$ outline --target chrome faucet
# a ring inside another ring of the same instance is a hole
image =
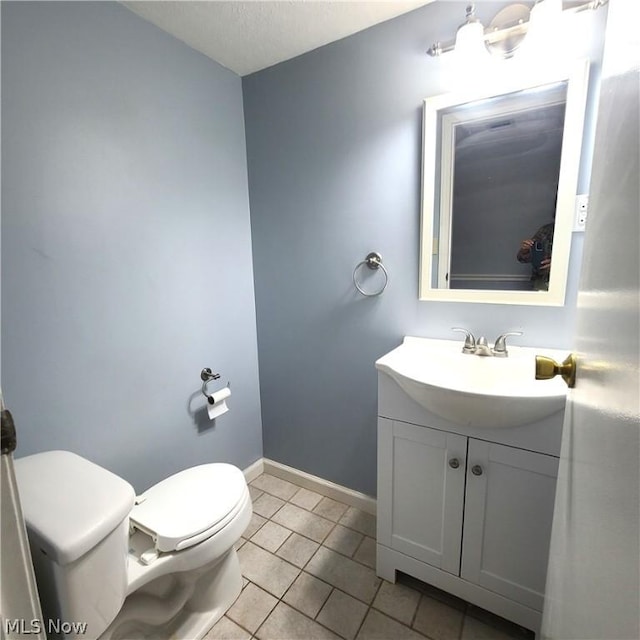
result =
[[[518,336],[523,335],[523,332],[517,331],[515,332],[507,332],[501,335],[497,338],[493,347],[491,350],[493,356],[498,357],[508,357],[508,352],[506,346],[506,338],[509,336],[516,335]]]
[[[462,353],[483,356],[508,357],[508,352],[506,346],[506,337],[513,335],[523,335],[522,332],[507,332],[499,336],[496,340],[493,347],[490,347],[486,339],[486,337],[482,336],[476,340],[473,334],[466,329],[458,327],[453,327],[451,331],[461,332],[465,334],[465,341],[462,349]]]
[[[475,355],[482,356],[492,356],[492,351],[487,342],[486,337],[482,336],[477,340],[476,346]]]
[[[466,334],[464,345],[462,349],[462,353],[469,354],[474,354],[476,350],[476,340],[471,332],[463,328],[457,327],[453,327],[451,331],[462,332]]]

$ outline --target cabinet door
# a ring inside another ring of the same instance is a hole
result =
[[[469,439],[466,497],[461,577],[537,610],[542,611],[558,465],[558,459],[554,457],[490,443]]]
[[[378,523],[378,542],[420,560],[457,575],[459,573],[466,453],[466,437],[428,428],[379,418]]]

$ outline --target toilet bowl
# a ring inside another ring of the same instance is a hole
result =
[[[69,451],[50,451],[15,460],[15,469],[48,637],[120,640],[175,638],[199,640],[233,603],[242,589],[242,577],[234,546],[249,523],[252,513],[251,501],[243,473],[232,465],[220,463],[205,464],[178,472],[136,497],[132,486],[117,475]]]

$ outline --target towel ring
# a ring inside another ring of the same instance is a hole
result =
[[[382,258],[380,254],[376,252],[370,252],[363,261],[359,262],[354,269],[353,276],[353,283],[357,290],[365,297],[374,297],[382,294],[386,288],[388,283],[388,273],[382,262]],[[378,291],[372,292],[366,292],[360,285],[357,279],[357,270],[365,264],[369,269],[374,270],[382,269],[384,276],[384,282],[382,286]]]

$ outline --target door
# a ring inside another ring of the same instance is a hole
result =
[[[549,550],[558,465],[558,459],[552,456],[482,441],[469,439],[461,577],[467,580],[538,611],[542,611],[545,585],[546,566]]]
[[[44,640],[45,634],[30,550],[14,470],[13,455],[16,445],[16,434],[12,416],[5,408],[0,390],[1,442],[0,469],[0,520],[2,524],[0,539],[0,638],[11,640],[22,638],[32,638],[36,640]]]
[[[378,439],[379,455],[378,543],[457,575],[459,571],[463,512],[466,447],[465,437],[415,425],[380,418]]]
[[[575,349],[578,359],[576,387],[569,392],[564,426],[542,631],[543,637],[562,639],[636,639],[640,637],[639,607],[640,505],[639,337],[640,271],[639,258],[639,113],[640,57],[637,32],[640,4],[635,0],[610,0],[592,174],[589,219],[587,225],[578,306]]]

